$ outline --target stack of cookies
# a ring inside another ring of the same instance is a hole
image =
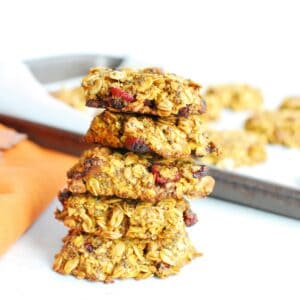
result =
[[[83,80],[82,85],[84,89],[87,106],[106,109],[95,117],[85,137],[86,142],[96,144],[95,148],[85,151],[75,166],[69,171],[67,188],[60,193],[59,198],[63,206],[62,210],[57,210],[56,218],[62,221],[70,230],[65,238],[62,250],[55,257],[54,270],[64,274],[72,274],[79,278],[108,282],[118,278],[146,278],[152,276],[165,277],[178,272],[181,267],[198,255],[186,232],[186,227],[195,224],[198,218],[191,210],[186,197],[204,197],[211,193],[214,185],[213,178],[205,174],[206,166],[193,160],[191,156],[202,157],[214,150],[213,144],[209,142],[200,121],[201,116],[205,111],[205,103],[199,95],[200,86],[194,82],[163,72],[158,68],[138,70],[124,69],[119,71],[103,68],[94,68]]]

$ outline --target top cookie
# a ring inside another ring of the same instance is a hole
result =
[[[191,114],[203,114],[206,110],[206,106],[205,102],[200,95],[200,90],[201,86],[190,80],[179,77],[173,74],[165,73],[161,70],[156,68],[136,70],[130,69],[114,70],[106,68],[92,68],[82,82],[82,86],[85,92],[86,102],[87,106],[99,108],[105,108],[114,112],[126,112],[166,116],[176,115],[185,117]]]

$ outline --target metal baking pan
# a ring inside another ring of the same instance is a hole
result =
[[[125,60],[125,58],[109,56],[110,55],[86,54],[70,54],[72,55],[52,56],[54,57],[39,58],[25,61],[25,64],[28,66],[32,73],[39,82],[43,84],[47,84],[64,80],[85,75],[91,67],[100,66],[111,68],[116,68],[123,64]]]
[[[300,190],[241,175],[231,172],[211,167],[209,173],[216,179],[216,186],[212,196],[218,198],[236,203],[271,212],[293,218],[300,219]],[[28,66],[36,78],[43,84],[47,84],[85,75],[90,67],[101,65],[112,68],[117,68],[121,65],[126,65],[126,59],[122,57],[105,56],[96,54],[78,55],[70,55],[60,56],[30,60],[25,62]],[[80,135],[23,120],[13,118],[1,115],[0,118],[2,122],[28,134],[31,139],[45,146],[74,154],[79,154],[86,146],[82,144]]]

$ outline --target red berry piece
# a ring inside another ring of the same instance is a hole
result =
[[[123,99],[123,100],[128,102],[132,102],[134,101],[134,97],[132,95],[125,91],[120,88],[116,87],[111,87],[111,89],[110,90],[113,97],[119,98]]]
[[[156,101],[147,99],[144,101],[144,105],[147,106],[152,109],[155,109],[156,105],[155,106],[155,102]]]
[[[187,117],[189,114],[189,107],[187,106],[182,108],[178,111],[178,116],[183,117]]]
[[[153,164],[151,167],[151,171],[153,174],[155,178],[155,183],[159,185],[163,185],[169,182],[176,182],[180,180],[181,176],[181,174],[179,173],[176,174],[174,178],[171,179],[162,177],[158,169],[158,164]]]
[[[124,104],[124,100],[119,98],[117,99],[111,99],[110,103],[111,107],[115,108],[116,109],[121,109],[125,106]]]
[[[197,223],[198,221],[197,215],[191,210],[189,209],[188,211],[184,212],[183,218],[184,218],[185,225],[188,227],[189,227]]]
[[[64,204],[65,201],[70,197],[72,193],[65,188],[64,190],[63,188],[63,190],[59,192],[58,198],[61,203]]]
[[[145,153],[150,151],[149,147],[148,147],[142,139],[140,139],[133,137],[127,137],[127,138],[124,143],[125,148],[134,152],[141,153]]]
[[[201,165],[199,169],[200,170],[198,170],[194,172],[193,171],[193,176],[194,178],[198,178],[202,177],[204,173],[205,173],[207,169],[205,165]]]
[[[176,182],[180,180],[182,176],[181,177],[181,173],[178,172],[172,180],[172,182]]]
[[[94,108],[99,108],[101,107],[101,103],[97,100],[87,100],[86,105],[86,106]]]
[[[86,252],[92,253],[94,249],[93,250],[93,246],[89,243],[87,244],[85,244],[85,249],[88,251]]]
[[[206,151],[209,153],[218,152],[218,148],[217,147],[213,142],[209,142],[206,148]]]
[[[151,167],[151,171],[153,174],[155,179],[155,183],[157,183],[159,185],[163,185],[167,183],[167,179],[162,177],[161,177],[160,173],[158,169],[158,165],[157,164],[153,164]]]

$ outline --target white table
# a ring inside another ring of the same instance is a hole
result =
[[[179,274],[163,280],[151,279],[138,281],[132,280],[118,281],[113,284],[94,283],[83,280],[78,280],[71,276],[62,276],[51,270],[54,255],[61,247],[61,239],[65,233],[64,226],[54,219],[53,212],[59,201],[54,201],[42,216],[27,232],[0,260],[0,283],[1,299],[71,299],[75,300],[100,299],[170,299],[191,297],[195,299],[300,299],[299,283],[300,261],[300,222],[271,214],[210,198],[205,200],[193,200],[192,205],[199,218],[199,222],[189,230],[192,241],[204,255],[182,269]]]

